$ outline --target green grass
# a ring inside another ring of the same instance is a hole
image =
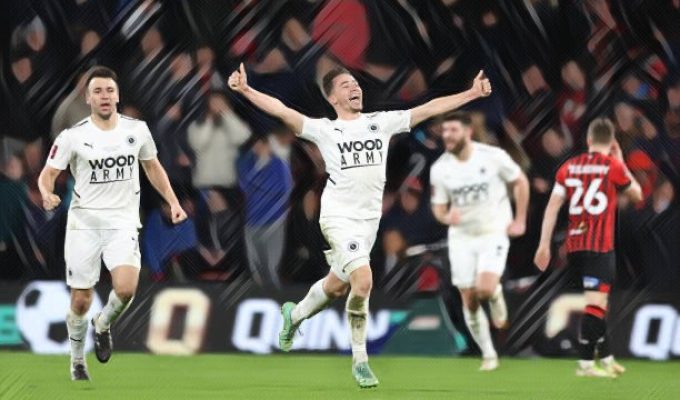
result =
[[[502,359],[501,369],[491,373],[478,373],[479,360],[470,358],[373,357],[370,364],[382,383],[377,389],[359,390],[351,377],[349,357],[335,356],[278,355],[274,356],[232,355],[205,355],[189,357],[158,356],[146,354],[116,354],[107,365],[99,364],[93,357],[87,358],[92,382],[73,382],[69,379],[68,356],[39,356],[21,352],[0,352],[0,399],[88,399],[92,400],[163,399],[372,399],[485,399],[680,399],[680,362],[660,363],[628,360],[624,364],[629,370],[623,377],[613,380],[577,378],[574,374],[575,361],[547,359]]]

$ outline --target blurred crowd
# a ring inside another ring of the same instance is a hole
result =
[[[150,280],[207,280],[228,281],[248,273],[258,284],[277,287],[298,282],[312,282],[327,272],[318,222],[319,199],[326,177],[319,150],[227,90],[224,77],[242,61],[247,66],[251,86],[272,94],[307,115],[334,117],[317,86],[321,76],[338,63],[348,67],[362,84],[367,111],[410,107],[435,96],[465,90],[481,67],[494,85],[494,96],[468,106],[473,115],[475,139],[504,147],[531,177],[532,198],[527,235],[513,242],[506,279],[512,283],[537,274],[530,260],[538,240],[541,219],[558,164],[584,148],[585,127],[594,116],[607,115],[614,121],[627,163],[643,187],[646,200],[640,204],[621,204],[619,241],[629,286],[680,284],[678,199],[680,148],[680,1],[548,0],[511,1],[443,0],[362,1],[358,0],[118,1],[67,0],[41,3],[12,0],[4,2],[2,43],[0,133],[2,140],[0,190],[0,277],[6,279],[55,278],[63,277],[63,233],[72,180],[64,173],[57,184],[63,203],[55,212],[43,212],[36,181],[52,139],[90,113],[84,101],[84,74],[92,65],[106,65],[120,73],[121,113],[149,122],[162,162],[190,220],[176,227],[167,222],[169,210],[147,184],[142,195],[142,255]],[[429,168],[443,151],[438,121],[430,121],[391,141],[382,222],[372,261],[378,280],[403,267],[414,246],[442,242],[447,229],[436,222],[429,209]],[[565,265],[557,234],[558,266]]]

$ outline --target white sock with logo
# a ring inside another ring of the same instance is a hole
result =
[[[111,324],[114,323],[132,302],[132,298],[127,302],[124,303],[116,294],[114,290],[111,290],[108,301],[100,313],[99,318],[95,320],[95,325],[97,332],[110,329]]]
[[[85,315],[77,315],[70,309],[66,319],[67,328],[71,349],[71,362],[84,360],[84,348],[88,326],[88,322]]]
[[[291,314],[293,324],[298,324],[314,315],[328,306],[332,300],[324,291],[323,286],[324,278],[312,285],[307,294],[294,308]]]
[[[359,297],[350,292],[346,303],[346,307],[350,328],[350,332],[351,346],[354,364],[368,361],[366,344],[367,336],[367,323],[369,298]]]
[[[473,338],[478,345],[482,353],[483,358],[488,359],[493,358],[497,358],[497,354],[493,346],[488,319],[483,309],[480,305],[475,312],[471,312],[467,307],[463,307],[464,315],[466,324]]]

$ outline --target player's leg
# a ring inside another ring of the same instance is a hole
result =
[[[283,324],[282,329],[279,334],[279,344],[282,351],[287,352],[292,348],[294,336],[300,324],[306,319],[308,319],[327,307],[333,300],[346,294],[349,286],[348,282],[341,280],[331,270],[328,275],[315,283],[310,288],[307,294],[299,303],[289,302],[284,303],[281,310],[283,319]]]
[[[608,300],[610,290],[615,278],[615,273],[616,267],[615,256],[612,252],[595,255],[596,261],[594,264],[598,267],[594,272],[592,268],[589,273],[598,276],[600,283],[597,290],[604,295],[600,297],[600,302],[598,305],[605,311],[604,326],[604,330],[596,345],[596,353],[604,370],[613,375],[617,376],[625,373],[625,368],[615,360],[610,348],[609,337],[607,330],[606,317],[607,311],[609,307]]]
[[[576,372],[578,376],[595,377],[614,377],[615,373],[598,368],[595,363],[595,350],[598,343],[605,339],[606,331],[606,325],[605,318],[608,305],[608,296],[611,280],[607,277],[611,271],[602,271],[608,266],[600,262],[603,260],[597,255],[588,251],[570,254],[570,263],[582,266],[583,276],[583,283],[586,306],[582,317],[579,344],[580,361]]]
[[[347,299],[346,306],[346,310],[349,322],[352,357],[352,367],[353,375],[358,384],[362,388],[366,388],[378,386],[379,381],[370,368],[368,364],[368,358],[366,345],[367,335],[367,323],[369,308],[369,301],[372,288],[372,271],[367,263],[351,271],[349,276],[350,280],[350,292]],[[367,258],[361,261],[367,261]]]
[[[493,346],[491,338],[488,317],[479,303],[476,288],[478,257],[477,241],[473,238],[457,237],[449,240],[449,257],[451,266],[452,282],[460,291],[463,303],[463,311],[465,322],[472,337],[482,352],[482,370],[491,370],[497,367],[497,354]]]
[[[488,371],[495,370],[498,366],[498,356],[491,337],[489,321],[479,301],[476,289],[472,288],[459,288],[463,302],[463,311],[466,324],[471,335],[482,352],[482,363],[480,367],[480,371]]]
[[[95,353],[99,361],[105,363],[110,359],[113,347],[111,332],[111,326],[131,304],[138,285],[141,260],[137,234],[137,230],[111,230],[103,233],[105,241],[103,254],[104,262],[111,274],[113,288],[109,294],[107,302],[100,313],[93,318],[92,322],[95,328]]]
[[[71,303],[69,312],[66,319],[71,349],[71,380],[89,380],[89,376],[85,360],[84,349],[88,326],[88,322],[86,316],[92,302],[93,293],[93,289],[71,289]]]
[[[499,329],[504,328],[507,324],[508,313],[500,280],[505,269],[509,247],[509,240],[507,236],[503,235],[490,235],[480,239],[483,250],[479,256],[478,273],[476,285],[478,297],[482,300],[488,300],[493,325]]]
[[[86,315],[91,305],[93,294],[93,287],[99,279],[99,274],[101,263],[101,249],[98,232],[94,230],[67,230],[65,240],[66,282],[71,289],[71,302],[66,320],[71,348],[70,371],[72,380],[89,380],[84,352],[88,323]]]

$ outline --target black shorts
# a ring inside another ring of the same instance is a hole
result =
[[[580,271],[584,290],[599,291],[597,292],[609,293],[615,278],[616,266],[616,262],[615,253],[612,251],[604,253],[585,251],[581,251],[568,254],[569,267]]]

